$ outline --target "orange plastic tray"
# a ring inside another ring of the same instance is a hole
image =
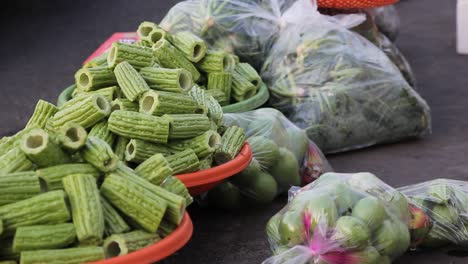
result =
[[[182,174],[175,176],[179,179],[186,185],[189,190],[191,195],[195,196],[205,192],[211,189],[221,182],[225,179],[230,177],[240,172],[246,168],[249,164],[252,158],[252,152],[250,147],[247,142],[241,150],[238,156],[233,160],[227,163],[209,169],[186,174]]]
[[[388,5],[394,4],[400,1],[398,0],[317,0],[318,7],[325,8],[350,9],[363,8],[370,8]]]
[[[160,241],[150,246],[135,252],[126,255],[105,260],[91,263],[92,264],[130,264],[128,263],[137,264],[148,264],[156,262],[161,260],[175,253],[185,245],[190,239],[193,233],[193,224],[190,217],[188,213],[186,212],[178,228],[168,236]]]

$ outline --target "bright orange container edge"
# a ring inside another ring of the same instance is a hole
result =
[[[350,9],[372,8],[394,4],[400,1],[398,0],[317,0],[318,7],[325,8]]]

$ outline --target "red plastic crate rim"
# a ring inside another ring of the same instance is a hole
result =
[[[317,0],[318,7],[325,8],[349,9],[371,8],[389,5],[395,4],[396,3],[400,1],[398,0]]]

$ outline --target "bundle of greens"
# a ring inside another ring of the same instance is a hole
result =
[[[315,11],[313,24],[289,24],[282,29],[280,38],[276,40],[262,68],[262,76],[268,85],[271,92],[270,104],[282,112],[299,127],[305,129],[309,137],[326,153],[344,151],[382,143],[397,141],[405,138],[421,136],[430,132],[430,110],[426,103],[409,85],[398,70],[381,50],[359,35],[348,30]],[[307,0],[299,0],[298,4],[307,4]]]

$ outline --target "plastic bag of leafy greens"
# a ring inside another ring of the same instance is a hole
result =
[[[274,44],[262,68],[262,76],[271,91],[270,105],[282,112],[299,127],[306,130],[309,137],[326,153],[343,151],[365,147],[380,143],[392,142],[408,138],[422,136],[430,132],[430,109],[426,103],[409,85],[395,66],[381,50],[361,36],[348,30],[328,17],[315,12],[313,16],[313,22],[308,25],[290,23],[283,28],[281,35]],[[305,5],[309,4],[309,0],[298,0]]]
[[[443,179],[439,179],[404,187],[397,189],[408,197],[411,207],[411,218],[410,230],[411,234],[412,248],[432,248],[452,244],[460,246],[468,246],[468,182],[462,181]]]
[[[331,171],[331,168],[320,150],[313,142],[309,140],[305,132],[294,125],[280,112],[271,108],[264,108],[249,112],[236,114],[224,114],[224,126],[240,126],[246,131],[247,140],[253,152],[253,159],[249,166],[242,172],[233,176],[226,182],[208,193],[208,202],[218,207],[228,208],[237,207],[245,203],[265,204],[270,202],[279,194],[287,191],[292,186],[300,186],[311,182],[325,172]]]
[[[342,174],[335,173],[326,173],[314,182],[293,193],[289,203],[278,213],[269,220],[266,230],[273,255],[263,263],[268,264],[306,264],[310,263],[339,264],[345,263],[354,264],[360,264],[389,263],[404,253],[410,247],[410,234],[408,228],[408,204],[406,198],[399,192],[381,181],[375,175],[368,173]]]

